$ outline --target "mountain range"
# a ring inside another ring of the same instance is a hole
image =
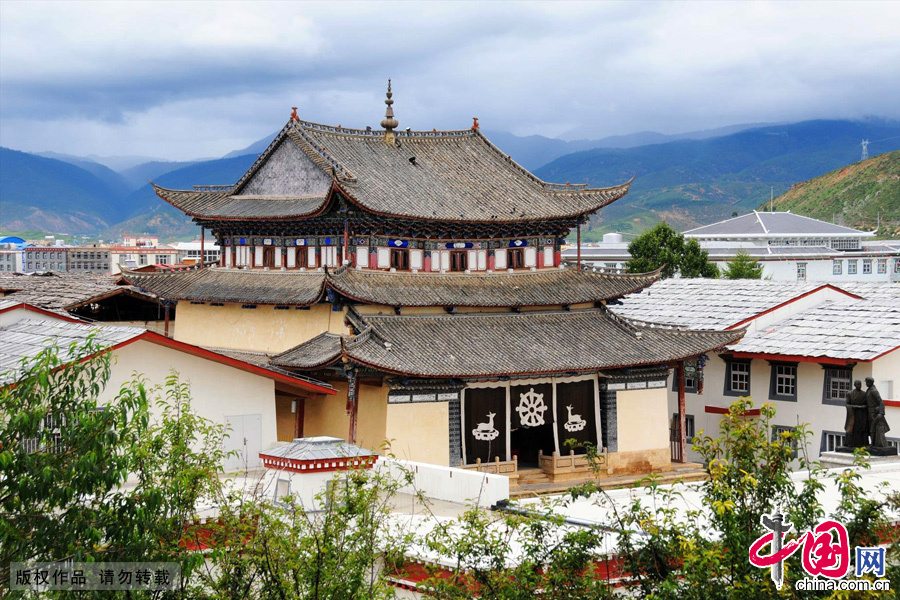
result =
[[[835,170],[810,180],[798,184],[774,200],[775,210],[790,211],[826,221],[836,220],[841,224],[863,230],[879,229],[879,234],[894,237],[900,235],[900,151],[892,151]],[[759,207],[760,210],[768,210],[768,203]]]
[[[870,151],[873,155],[900,148],[900,122],[871,119],[862,121],[813,121],[757,127],[749,125],[669,136],[650,132],[592,140],[564,140],[535,136],[521,137],[498,131],[485,132],[489,140],[544,180],[556,182],[585,182],[598,187],[613,185],[637,176],[629,196],[600,211],[583,233],[589,241],[608,231],[638,231],[663,218],[678,228],[692,227],[748,211],[768,199],[771,190],[780,195],[799,182],[854,163],[858,156],[860,139],[871,139]],[[198,232],[189,219],[157,198],[147,180],[166,187],[187,189],[196,184],[226,184],[236,182],[275,135],[271,135],[218,159],[178,162],[151,160],[134,164],[135,157],[81,157],[47,152],[42,156],[0,148],[0,228],[7,230],[37,229],[53,233],[102,235],[106,240],[126,232],[144,232],[178,240],[195,236]],[[120,166],[118,172],[101,163]],[[664,142],[641,145],[649,139]]]
[[[594,216],[583,234],[589,242],[609,231],[637,232],[661,220],[683,230],[748,212],[770,198],[770,194],[780,195],[795,184],[858,161],[861,139],[871,140],[870,153],[875,154],[900,149],[900,122],[871,119],[862,121],[820,120],[755,128],[728,135],[700,140],[684,140],[626,149],[596,149],[565,155],[536,170],[535,174],[543,179],[556,182],[585,182],[594,187],[610,186],[636,177],[628,195]]]

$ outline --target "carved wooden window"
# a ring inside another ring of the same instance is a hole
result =
[[[395,269],[404,271],[409,270],[409,250],[393,248],[390,251],[390,267]]]
[[[468,252],[464,250],[459,251],[450,251],[450,271],[465,271],[468,267]]]
[[[518,269],[525,268],[524,249],[520,248],[516,248],[508,250],[507,260],[509,268]]]
[[[263,248],[262,267],[274,268],[275,264],[275,248],[270,246]]]

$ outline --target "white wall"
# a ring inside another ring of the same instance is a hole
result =
[[[100,400],[107,401],[115,397],[122,385],[134,378],[135,373],[144,375],[149,386],[163,386],[172,370],[178,371],[180,381],[190,384],[193,411],[216,423],[223,424],[226,416],[261,414],[261,449],[271,448],[277,443],[274,382],[270,379],[215,362],[145,341],[140,340],[115,351],[109,383]],[[151,408],[151,415],[159,418],[159,411],[154,404]]]
[[[421,491],[427,498],[463,504],[477,505],[481,507],[490,507],[498,502],[509,498],[509,478],[504,475],[492,474],[403,460],[380,458],[376,468],[387,468],[392,477],[397,478],[403,477],[403,471],[408,470],[412,475],[412,483],[401,488],[399,493],[414,494]]]
[[[775,405],[777,412],[771,424],[792,427],[805,422],[812,434],[807,440],[811,458],[816,459],[819,454],[823,431],[843,431],[846,414],[844,406],[823,403],[825,370],[819,363],[798,363],[798,393],[796,402],[769,399],[770,363],[762,359],[752,359],[751,364],[750,396],[756,409],[767,402]],[[728,408],[738,397],[724,395],[724,388],[726,367],[719,355],[710,355],[710,360],[704,369],[704,394],[685,393],[686,414],[694,416],[695,434],[699,435],[701,430],[713,437],[720,435],[719,425],[724,415],[706,412],[706,406]],[[891,373],[900,374],[900,351],[886,355],[874,363],[859,362],[852,370],[852,379],[863,380],[874,373],[877,386],[880,380],[891,379]],[[888,423],[895,423],[888,437],[900,430],[900,408],[887,406],[886,413]],[[673,374],[668,380],[669,416],[677,412],[677,392],[672,391]],[[689,449],[686,459],[692,461],[702,461],[701,457]],[[897,375],[893,375],[896,395]]]

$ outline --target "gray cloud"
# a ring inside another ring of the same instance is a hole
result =
[[[900,116],[900,47],[895,30],[900,10],[897,3],[409,3],[31,3],[6,3],[0,33],[0,144],[27,150],[54,150],[79,154],[144,154],[178,158],[220,155],[281,127],[292,105],[300,105],[303,118],[348,126],[376,125],[382,114],[385,78],[394,77],[397,115],[402,125],[425,129],[466,127],[476,115],[487,128],[557,136],[575,127],[588,138],[651,129],[668,133],[745,122],[764,122],[822,117]]]

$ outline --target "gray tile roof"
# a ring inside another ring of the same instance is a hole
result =
[[[271,358],[271,364],[279,366],[302,369],[310,369],[330,364],[339,358],[342,353],[342,335],[326,332],[302,344],[288,350]]]
[[[396,273],[342,268],[329,275],[327,283],[331,289],[358,301],[392,306],[475,307],[508,307],[569,305],[602,301],[620,297],[649,285],[658,279],[659,273],[620,275],[604,274],[585,271],[578,273],[576,269],[560,269],[505,273],[448,273],[444,274],[426,273]]]
[[[729,346],[730,350],[741,352],[795,356],[818,357],[867,361],[900,346],[900,302],[870,301],[866,300],[844,303],[826,302],[803,312],[803,313],[747,335],[739,343]]]
[[[765,235],[772,236],[810,235],[833,236],[868,236],[872,234],[850,228],[787,212],[755,212],[683,232],[688,237]]]
[[[312,196],[292,197],[240,197],[241,190],[287,137],[314,163],[331,177],[350,200],[368,210],[383,215],[435,221],[502,223],[571,217],[591,213],[625,195],[631,182],[608,188],[588,189],[583,185],[562,185],[545,183],[520,166],[488,141],[479,130],[397,132],[396,144],[385,143],[383,132],[340,128],[301,121],[289,121],[266,151],[232,189],[212,192],[157,190],[161,198],[190,214],[204,218],[287,219],[310,215],[324,207],[325,195],[317,188]]]
[[[205,191],[171,190],[153,184],[156,194],[191,217],[227,220],[231,219],[252,220],[277,218],[288,219],[310,216],[323,208],[327,199],[327,192],[320,195],[298,196],[273,196],[235,195],[230,191]]]
[[[7,293],[10,300],[26,303],[43,309],[61,314],[68,314],[67,310],[117,294],[126,294],[136,296],[151,302],[158,301],[155,297],[141,292],[132,286],[116,284],[121,278],[117,275],[63,273],[59,274],[22,275],[0,274],[0,293]]]
[[[665,323],[700,329],[725,329],[826,284],[821,282],[803,282],[799,283],[763,280],[689,279],[672,278],[659,281],[644,290],[627,296],[608,306],[612,311],[621,316],[650,322]]]
[[[318,302],[328,289],[360,302],[392,306],[481,307],[558,306],[598,302],[620,297],[649,285],[659,277],[658,273],[619,275],[584,271],[580,273],[573,269],[548,269],[515,273],[413,273],[360,270],[343,267],[329,272],[271,271],[224,269],[218,268],[178,272],[144,273],[126,271],[122,274],[130,283],[169,300],[212,301],[295,305],[308,305]]]
[[[342,354],[356,363],[389,373],[416,377],[463,378],[526,374],[544,374],[592,371],[668,363],[714,350],[738,340],[744,331],[690,331],[638,325],[615,316],[602,309],[516,313],[498,313],[443,315],[364,316],[360,318],[365,327],[358,335],[341,338]],[[285,367],[308,368],[309,357],[323,341],[322,336],[273,358],[273,362]],[[329,348],[333,358],[333,340],[328,340]],[[299,362],[292,362],[292,356],[302,357]]]
[[[55,345],[59,351],[58,355],[62,363],[68,362],[83,354],[77,350],[86,344],[90,335],[99,347],[109,347],[131,340],[147,332],[143,328],[115,326],[99,326],[59,321],[24,319],[0,329],[0,386],[15,380],[22,367],[23,360],[27,365],[42,351]]]
[[[212,268],[179,272],[141,273],[124,270],[123,277],[135,286],[170,300],[235,302],[253,304],[277,304],[306,306],[318,302],[324,291],[325,272],[243,270]]]

